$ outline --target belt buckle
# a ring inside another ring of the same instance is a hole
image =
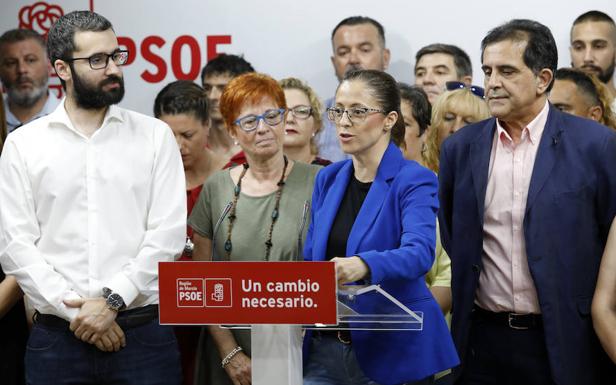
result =
[[[522,315],[524,314],[512,313],[508,313],[508,326],[513,329],[518,330],[527,330],[531,328],[527,326],[518,326],[513,324],[516,320],[516,316]]]
[[[337,338],[339,341],[340,342],[346,345],[352,344],[350,340],[345,340],[342,336],[341,330],[338,330],[337,333]]]

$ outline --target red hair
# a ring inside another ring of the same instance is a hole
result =
[[[238,118],[241,110],[246,104],[256,104],[265,98],[270,97],[279,108],[287,108],[284,92],[278,82],[268,75],[252,72],[240,75],[232,79],[226,86],[220,98],[220,111],[228,131],[232,131],[234,125],[234,121]]]

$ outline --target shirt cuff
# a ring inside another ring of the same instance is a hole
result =
[[[105,287],[109,288],[115,293],[119,294],[123,298],[124,302],[127,307],[134,301],[139,294],[138,288],[122,273],[118,273],[113,277]]]
[[[63,300],[71,300],[82,299],[82,297],[74,291],[71,290],[66,292],[59,304],[59,310],[64,316],[64,318],[67,318],[69,322],[74,320],[80,312],[81,308],[69,307],[64,304]]]

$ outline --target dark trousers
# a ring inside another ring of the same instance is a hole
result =
[[[468,347],[461,375],[456,385],[546,385],[555,384],[552,380],[544,336],[543,328],[539,326],[525,330],[517,330],[509,327],[506,323],[500,322],[480,316],[474,312]]]
[[[35,323],[30,335],[26,350],[26,380],[28,385],[129,385],[178,385],[181,381],[181,369],[178,348],[172,327],[159,325],[157,319],[143,325],[125,330],[126,346],[119,351],[110,353],[100,351],[95,346],[78,340],[70,330]]]

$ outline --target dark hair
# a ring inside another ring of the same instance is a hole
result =
[[[74,38],[75,32],[89,31],[96,32],[101,32],[109,29],[113,29],[112,24],[104,17],[96,13],[89,11],[74,11],[60,17],[48,32],[47,39],[47,52],[51,65],[54,66],[54,62],[59,59],[63,60],[71,58],[72,55],[76,48]],[[66,82],[60,78],[61,86],[66,89]]]
[[[454,45],[438,43],[433,44],[421,48],[416,54],[415,58],[416,62],[415,67],[417,66],[417,62],[425,55],[430,54],[441,53],[450,55],[453,57],[457,75],[459,79],[465,76],[472,76],[472,66],[470,58],[466,52],[460,48]]]
[[[343,26],[349,26],[365,24],[371,24],[376,28],[383,47],[385,47],[385,31],[383,26],[377,21],[369,17],[363,16],[351,16],[353,17],[348,17],[339,22],[333,30],[331,36],[332,41],[337,30]]]
[[[560,68],[555,72],[554,77],[555,80],[568,80],[574,83],[577,87],[578,91],[582,92],[589,102],[593,105],[599,105],[601,104],[597,90],[592,80],[589,75],[582,71],[570,68]]]
[[[233,77],[246,73],[255,71],[251,64],[248,62],[241,56],[230,54],[226,54],[222,53],[207,63],[202,70],[201,77],[202,85],[205,81],[205,77],[213,75],[229,74]]]
[[[0,48],[5,44],[11,44],[31,39],[35,41],[40,44],[43,49],[46,50],[46,43],[44,37],[35,31],[27,29],[12,29],[3,33],[0,37]],[[2,50],[0,50],[0,58],[2,55]]]
[[[171,115],[186,114],[192,115],[203,123],[207,123],[209,119],[208,105],[206,95],[204,89],[191,81],[183,80],[179,80],[167,84],[158,94],[155,99],[154,106],[154,117],[159,118],[163,115],[167,114]]]
[[[596,10],[591,10],[580,15],[574,20],[573,25],[585,22],[607,22],[615,26],[614,20],[610,16],[603,12]]]
[[[70,58],[76,48],[74,38],[75,32],[89,31],[96,32],[101,32],[109,29],[113,29],[112,24],[104,17],[96,13],[89,11],[73,11],[59,18],[49,31],[47,37],[47,44],[48,56],[52,64],[58,59],[62,60]]]
[[[396,80],[390,75],[385,72],[377,70],[358,70],[349,72],[343,78],[341,84],[346,81],[360,81],[364,82],[368,90],[386,114],[393,111],[397,112],[398,118],[391,130],[391,139],[397,147],[401,146],[404,141],[405,131],[405,126],[402,114],[400,108],[400,94]]]
[[[612,39],[614,39],[614,43],[616,43],[616,24],[614,20],[610,16],[603,12],[596,10],[592,10],[582,14],[575,19],[573,23],[571,28],[571,32],[576,25],[587,22],[606,22],[612,25]]]
[[[538,22],[526,19],[514,19],[491,30],[481,43],[482,57],[482,63],[485,48],[489,45],[503,41],[508,40],[523,42],[527,42],[523,56],[523,60],[526,66],[531,69],[534,74],[538,75],[542,69],[550,69],[553,73],[557,70],[558,58],[556,43],[553,36],[549,28]],[[550,91],[553,85],[553,78],[551,82],[547,87],[546,92]]]
[[[419,137],[421,137],[430,125],[431,120],[432,108],[427,95],[421,87],[413,86],[403,83],[398,83],[401,101],[406,101],[411,104],[413,117],[419,126]]]
[[[611,106],[613,99],[606,85],[599,80],[596,76],[578,69],[570,68],[560,68],[555,73],[554,80],[567,80],[572,82],[576,85],[577,89],[587,100],[591,106],[600,106],[602,110],[602,115],[599,122],[616,130],[616,116],[613,112]]]

